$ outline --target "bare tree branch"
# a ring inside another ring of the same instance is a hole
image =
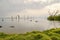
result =
[[[55,11],[55,10],[52,12],[50,12],[50,8],[48,12],[50,16],[54,16],[60,11],[58,10]]]
[[[59,11],[60,10],[56,10],[55,15],[54,13],[54,17]]]

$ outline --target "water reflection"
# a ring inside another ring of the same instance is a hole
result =
[[[4,21],[1,21],[2,19],[1,17],[0,21],[0,26],[1,24],[0,28],[3,28],[1,29],[0,30],[0,32],[11,33],[22,33],[32,31],[36,30],[41,31],[46,30],[52,28],[59,28],[60,26],[60,22],[56,21],[49,21],[45,19],[39,18],[30,18],[29,16],[28,20],[26,17],[24,20],[24,17],[22,18],[18,16],[14,17],[12,16],[9,18],[4,19]],[[4,27],[2,27],[2,26],[3,26]]]
[[[14,17],[12,15],[11,17],[11,21],[14,21]]]
[[[60,21],[50,21],[51,24],[49,25],[53,25],[54,28],[60,28]]]
[[[4,20],[4,18],[2,18],[2,23]]]
[[[55,21],[53,21],[54,28],[57,28]]]

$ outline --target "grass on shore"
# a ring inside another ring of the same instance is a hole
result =
[[[28,32],[24,34],[9,34],[1,33],[0,31],[0,40],[60,40],[60,28],[56,28],[58,29],[52,29],[41,32],[40,31],[36,31]]]

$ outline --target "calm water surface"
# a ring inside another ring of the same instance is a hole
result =
[[[3,19],[5,20],[0,19],[0,26],[2,26],[2,28],[0,28],[0,32],[11,33],[23,33],[33,31],[41,31],[46,30],[52,28],[59,28],[60,26],[60,22],[56,21],[49,21],[46,19],[39,18],[35,19],[22,19],[18,20],[14,19],[13,20],[9,19]],[[14,27],[11,27],[12,26]]]

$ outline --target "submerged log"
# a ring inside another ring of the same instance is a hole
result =
[[[14,28],[16,26],[11,26],[9,27]]]
[[[3,27],[1,26],[0,26],[1,29]]]

